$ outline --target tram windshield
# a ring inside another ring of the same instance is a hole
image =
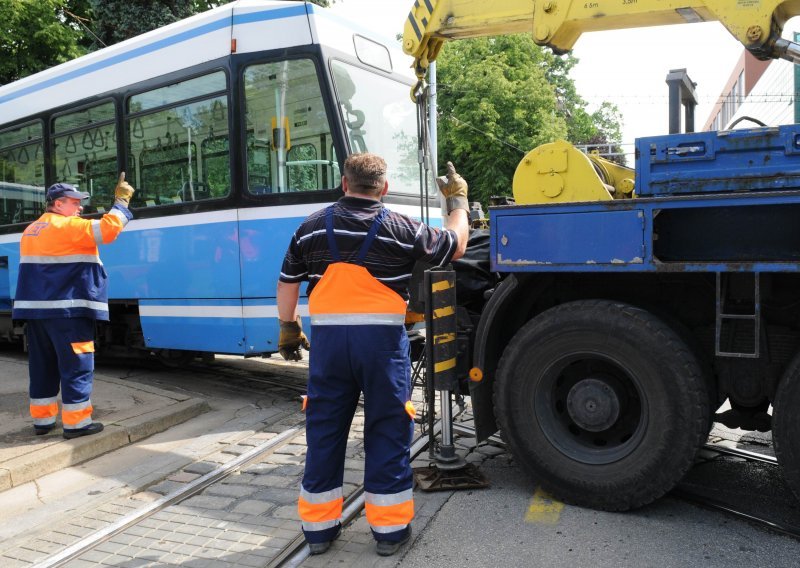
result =
[[[247,190],[253,194],[272,194],[290,192],[302,192],[336,188],[340,179],[338,162],[332,140],[330,124],[321,93],[316,67],[309,59],[296,59],[248,66],[244,73],[244,81],[246,100],[246,140],[248,183]]]
[[[370,151],[381,156],[387,161],[387,175],[392,193],[419,194],[419,168],[417,158],[417,134],[415,106],[409,101],[409,86],[369,71],[338,61],[332,61],[332,69],[338,105],[342,114],[353,153]]]

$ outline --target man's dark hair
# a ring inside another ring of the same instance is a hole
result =
[[[386,178],[386,162],[380,156],[370,153],[357,153],[349,156],[345,161],[343,174],[347,178],[350,189],[357,193],[362,193],[375,196],[380,196],[385,184]]]

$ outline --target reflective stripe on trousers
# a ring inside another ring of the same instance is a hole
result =
[[[302,488],[298,503],[298,511],[301,519],[304,532],[314,532],[327,531],[338,526],[342,514],[343,502],[342,487],[340,486],[334,489],[317,493],[313,493]]]
[[[380,494],[365,492],[365,507],[367,520],[374,532],[386,535],[405,529],[413,516],[413,493],[412,489],[392,494]]]
[[[29,391],[31,402],[31,414],[35,425],[49,425],[54,423],[57,412],[56,400],[60,391],[62,402],[62,420],[66,429],[77,429],[84,428],[92,423],[92,410],[91,397],[93,382],[94,356],[94,320],[87,318],[61,318],[63,319],[28,320],[26,326],[29,354]]]
[[[30,398],[29,410],[35,426],[49,426],[54,425],[58,411],[57,397],[50,397],[46,398]]]

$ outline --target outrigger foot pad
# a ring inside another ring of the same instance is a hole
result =
[[[462,468],[454,470],[446,469],[441,469],[433,465],[426,467],[414,468],[414,477],[419,488],[424,491],[438,491],[451,490],[484,488],[489,487],[489,481],[474,464],[468,463]]]

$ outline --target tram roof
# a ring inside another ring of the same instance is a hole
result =
[[[328,46],[358,58],[356,38],[360,36],[385,47],[391,55],[391,71],[412,77],[409,67],[412,60],[403,54],[396,40],[378,35],[367,27],[341,17],[334,11],[306,2],[255,0],[238,0],[126,40],[0,87],[0,121],[7,123],[56,107],[108,92],[128,88],[140,82],[237,53],[244,53],[316,44]]]

